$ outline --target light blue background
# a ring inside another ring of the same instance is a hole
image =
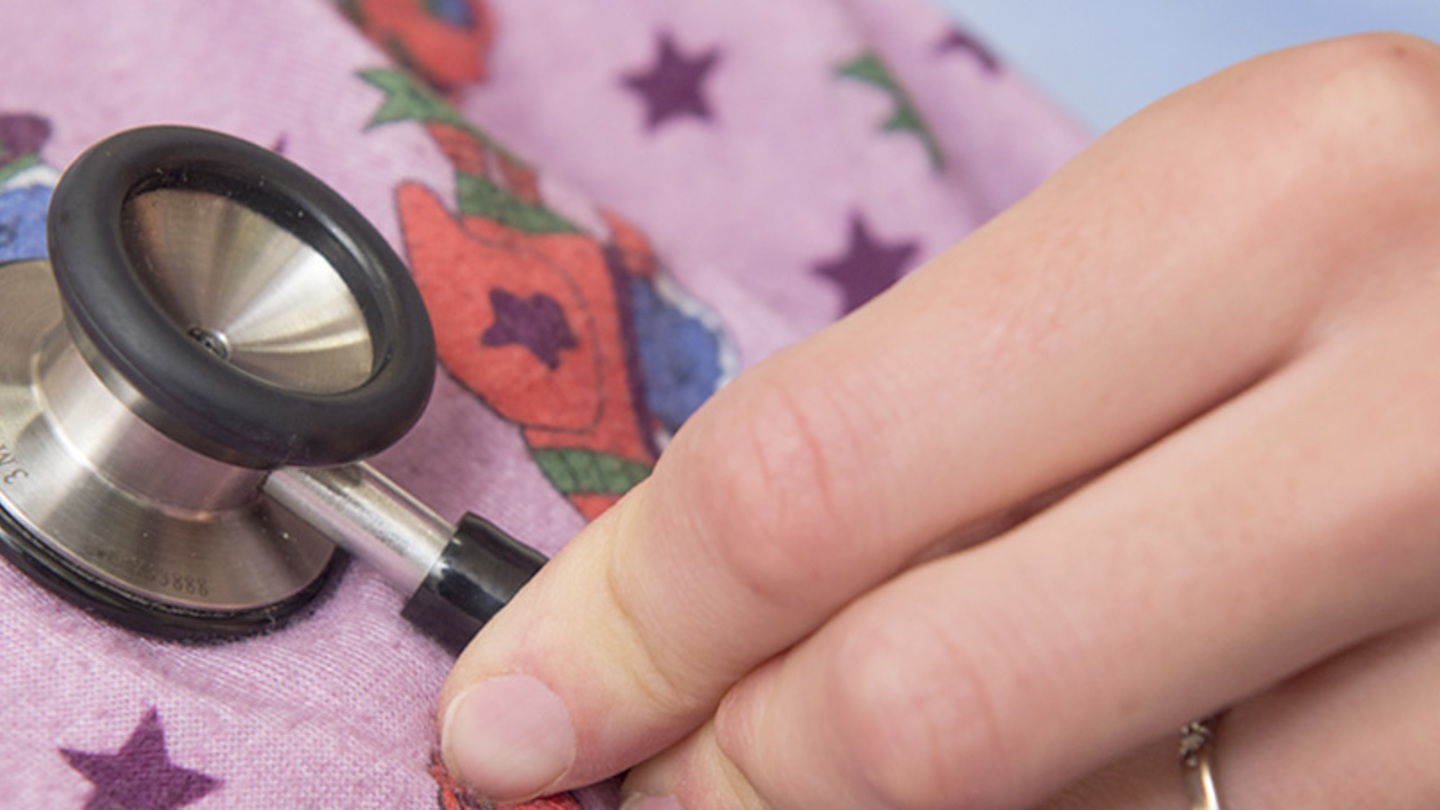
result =
[[[1159,97],[1245,58],[1289,45],[1350,33],[1380,30],[1405,31],[1440,42],[1440,0],[935,0],[1095,132],[1101,132]]]

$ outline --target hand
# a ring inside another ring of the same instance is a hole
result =
[[[1311,46],[1248,63],[1171,97],[1109,134],[1028,199],[840,324],[746,372],[683,427],[651,478],[583,533],[468,647],[442,692],[443,754],[455,774],[482,794],[506,802],[599,780],[633,766],[626,791],[674,798],[688,810],[725,807],[832,808],[1028,807],[1051,796],[1056,808],[1183,808],[1174,732],[1185,721],[1233,706],[1216,741],[1222,793],[1246,808],[1433,805],[1440,792],[1440,691],[1440,171],[1440,51],[1416,39],[1376,36]]]

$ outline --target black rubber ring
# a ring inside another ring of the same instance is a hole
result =
[[[68,317],[100,357],[147,402],[136,412],[175,440],[221,460],[258,468],[346,463],[383,450],[407,432],[425,409],[435,375],[435,343],[424,304],[402,262],[376,230],[338,194],[304,170],[271,151],[223,134],[185,127],[163,126],[123,131],[90,148],[70,166],[55,189],[47,221],[50,257]],[[193,341],[153,298],[128,248],[121,219],[130,198],[157,189],[195,190],[226,196],[273,221],[319,252],[345,281],[367,321],[375,355],[371,377],[353,389],[329,395],[275,386],[232,367]]]

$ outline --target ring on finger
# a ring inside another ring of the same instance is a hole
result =
[[[1216,717],[1212,716],[1189,723],[1180,730],[1180,764],[1192,810],[1221,810],[1213,768]]]

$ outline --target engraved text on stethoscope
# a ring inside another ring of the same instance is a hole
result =
[[[161,591],[171,592],[178,596],[198,596],[205,597],[210,595],[209,581],[206,577],[183,574],[162,568],[155,561],[141,558],[131,554],[113,549],[97,549],[91,553],[96,560],[111,560],[125,569],[137,580]]]
[[[10,485],[19,480],[29,478],[29,472],[22,466],[6,444],[0,444],[0,484]]]

